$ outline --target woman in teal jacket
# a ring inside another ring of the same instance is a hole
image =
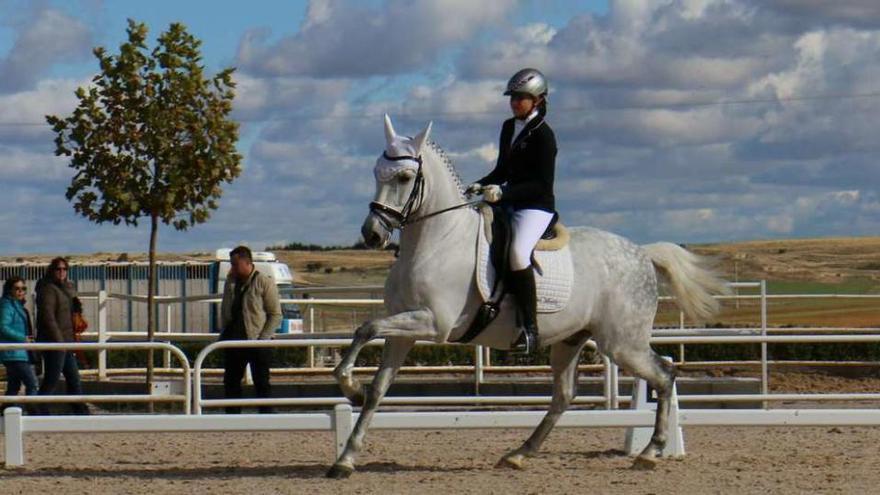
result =
[[[3,293],[0,299],[0,341],[8,343],[22,343],[31,341],[30,317],[24,305],[27,288],[24,280],[19,277],[11,277],[3,284]],[[25,384],[26,395],[36,395],[38,390],[38,383],[26,350],[8,350],[0,352],[0,359],[6,368],[7,382],[7,388],[6,395],[18,395],[21,385]]]

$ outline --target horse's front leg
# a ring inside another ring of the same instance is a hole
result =
[[[381,337],[386,339],[381,363],[366,401],[342,454],[326,475],[332,478],[346,478],[354,471],[354,458],[362,447],[367,428],[381,401],[416,340],[436,340],[437,332],[431,312],[428,309],[402,313],[368,323],[370,335],[369,339]]]
[[[351,344],[347,350],[343,358],[334,370],[334,375],[344,396],[355,406],[362,406],[364,402],[364,395],[361,385],[354,376],[354,368],[358,355],[363,348],[376,334],[371,322],[367,322],[361,326],[356,330]]]
[[[358,355],[368,342],[376,338],[393,337],[397,336],[414,340],[437,340],[437,332],[435,328],[433,315],[428,308],[414,311],[399,313],[391,316],[370,321],[360,326],[355,332],[352,342],[341,361],[334,370],[334,375],[344,396],[350,400],[354,406],[362,406],[364,402],[363,388],[354,376],[354,369]]]

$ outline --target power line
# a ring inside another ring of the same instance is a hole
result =
[[[552,107],[552,113],[598,112],[640,110],[671,110],[719,106],[729,106],[763,104],[864,99],[880,97],[880,91],[863,93],[849,93],[795,96],[779,98],[768,98],[683,102],[658,105],[626,105],[592,106]],[[244,123],[282,122],[287,121],[309,121],[382,118],[383,113],[362,112],[343,115],[300,115],[287,117],[241,118],[235,120]],[[493,110],[491,111],[452,111],[427,113],[415,112],[396,112],[395,117],[420,118],[429,118],[479,116],[506,115],[507,111]],[[49,125],[44,122],[16,122],[0,122],[0,127],[35,127]]]

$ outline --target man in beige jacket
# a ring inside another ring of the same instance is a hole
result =
[[[224,292],[221,306],[222,324],[221,340],[267,340],[272,338],[282,319],[282,314],[278,293],[274,280],[256,270],[250,249],[244,246],[238,246],[230,252],[231,269],[225,283]],[[242,398],[242,382],[246,366],[250,366],[258,399],[271,397],[270,380],[270,371],[272,350],[268,348],[230,348],[225,351],[224,389],[226,398]],[[226,407],[227,414],[236,414],[241,412],[241,407]],[[263,406],[259,408],[261,413],[272,413],[272,407]]]

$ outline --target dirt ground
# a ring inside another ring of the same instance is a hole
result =
[[[356,473],[346,481],[327,480],[322,476],[333,460],[332,439],[330,433],[237,433],[221,434],[29,435],[26,439],[26,468],[0,471],[0,489],[3,493],[126,494],[195,493],[332,493],[387,494],[408,493],[553,494],[580,493],[648,494],[671,493],[701,494],[752,493],[877,493],[880,479],[876,464],[880,428],[723,428],[695,427],[684,430],[688,454],[683,460],[662,460],[653,472],[630,470],[631,460],[621,452],[625,430],[558,429],[552,434],[541,454],[532,460],[525,471],[494,469],[493,464],[503,453],[527,438],[526,430],[422,431],[377,431],[370,434]]]
[[[333,461],[333,440],[330,432],[170,434],[30,434],[25,437],[26,465],[20,469],[0,469],[0,493],[129,494],[198,493],[224,494],[327,493],[390,494],[406,493],[551,494],[583,493],[644,494],[674,493],[721,494],[880,493],[880,472],[876,467],[880,428],[831,427],[765,428],[690,427],[684,429],[687,456],[681,460],[664,459],[650,472],[630,470],[631,460],[622,452],[625,429],[556,429],[538,457],[530,460],[524,472],[493,468],[495,461],[527,438],[528,430],[373,431],[368,434],[365,450],[359,459],[358,470],[349,480],[337,481],[322,477]],[[880,380],[873,372],[854,377],[830,376],[813,372],[771,373],[771,388],[778,392],[877,392]],[[782,404],[773,407],[878,407],[878,403],[852,404]]]

